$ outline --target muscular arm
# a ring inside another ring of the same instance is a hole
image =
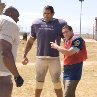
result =
[[[5,66],[7,67],[10,72],[15,76],[13,77],[18,77],[19,75],[18,71],[15,64],[14,58],[12,52],[12,45],[8,42],[2,39],[0,39],[0,53]]]
[[[33,44],[35,40],[35,38],[29,37],[28,41],[27,42],[26,46],[24,50],[23,57],[26,57],[28,53],[32,47]]]

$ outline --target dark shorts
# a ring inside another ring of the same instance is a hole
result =
[[[80,80],[81,79],[82,71],[83,62],[82,62],[80,63],[79,63],[71,65],[64,65],[64,69],[63,78],[65,80]]]

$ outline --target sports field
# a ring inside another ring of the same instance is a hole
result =
[[[93,40],[86,40],[87,49],[88,53],[88,58],[86,62],[84,62],[83,71],[82,79],[81,80],[78,85],[76,92],[76,97],[97,97],[97,42]],[[24,66],[21,63],[22,56],[24,45],[25,47],[26,41],[20,41],[18,52],[17,59],[17,66],[20,73],[24,79],[25,81],[23,86],[19,88],[16,87],[14,82],[13,93],[12,97],[34,97],[35,83],[35,64],[34,66],[35,58],[36,48],[36,44],[34,44],[32,49],[31,50],[28,55],[29,60],[29,64]],[[42,92],[41,97],[56,97],[55,92],[54,94],[53,86],[51,82],[51,79],[49,73],[48,73],[46,77],[46,78],[43,91]],[[63,55],[61,55],[61,62],[63,58]]]

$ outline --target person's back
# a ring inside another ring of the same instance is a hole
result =
[[[14,60],[16,60],[17,50],[19,42],[19,29],[16,23],[13,19],[8,16],[4,15],[0,15],[0,39],[3,39],[11,43],[12,45],[12,51],[14,58]],[[0,65],[3,67],[0,67],[0,71],[5,71],[9,72],[9,71],[6,67],[5,65],[4,67],[4,63],[1,63],[4,61],[0,61]]]
[[[18,71],[16,67],[15,61],[16,59],[17,49],[19,42],[19,29],[16,23],[17,23],[19,15],[19,13],[17,9],[11,6],[9,7],[4,9],[3,11],[3,15],[0,15],[0,88],[1,86],[0,91],[0,97],[11,97],[12,90],[13,88],[13,84],[11,79],[11,75],[13,74],[15,82],[16,82],[16,86],[18,87],[22,86],[23,82],[24,82],[21,76],[20,76]]]

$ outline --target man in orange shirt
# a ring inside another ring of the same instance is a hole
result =
[[[62,28],[62,32],[65,38],[64,47],[64,48],[57,45],[56,43],[52,42],[51,43],[51,47],[58,50],[60,52],[64,55],[64,72],[63,77],[64,81],[62,82],[64,82],[64,86],[65,92],[64,97],[75,97],[75,91],[79,81],[80,81],[82,73],[82,71],[83,61],[87,59],[87,54],[85,42],[80,36],[74,36],[73,30],[71,26],[67,25]]]

